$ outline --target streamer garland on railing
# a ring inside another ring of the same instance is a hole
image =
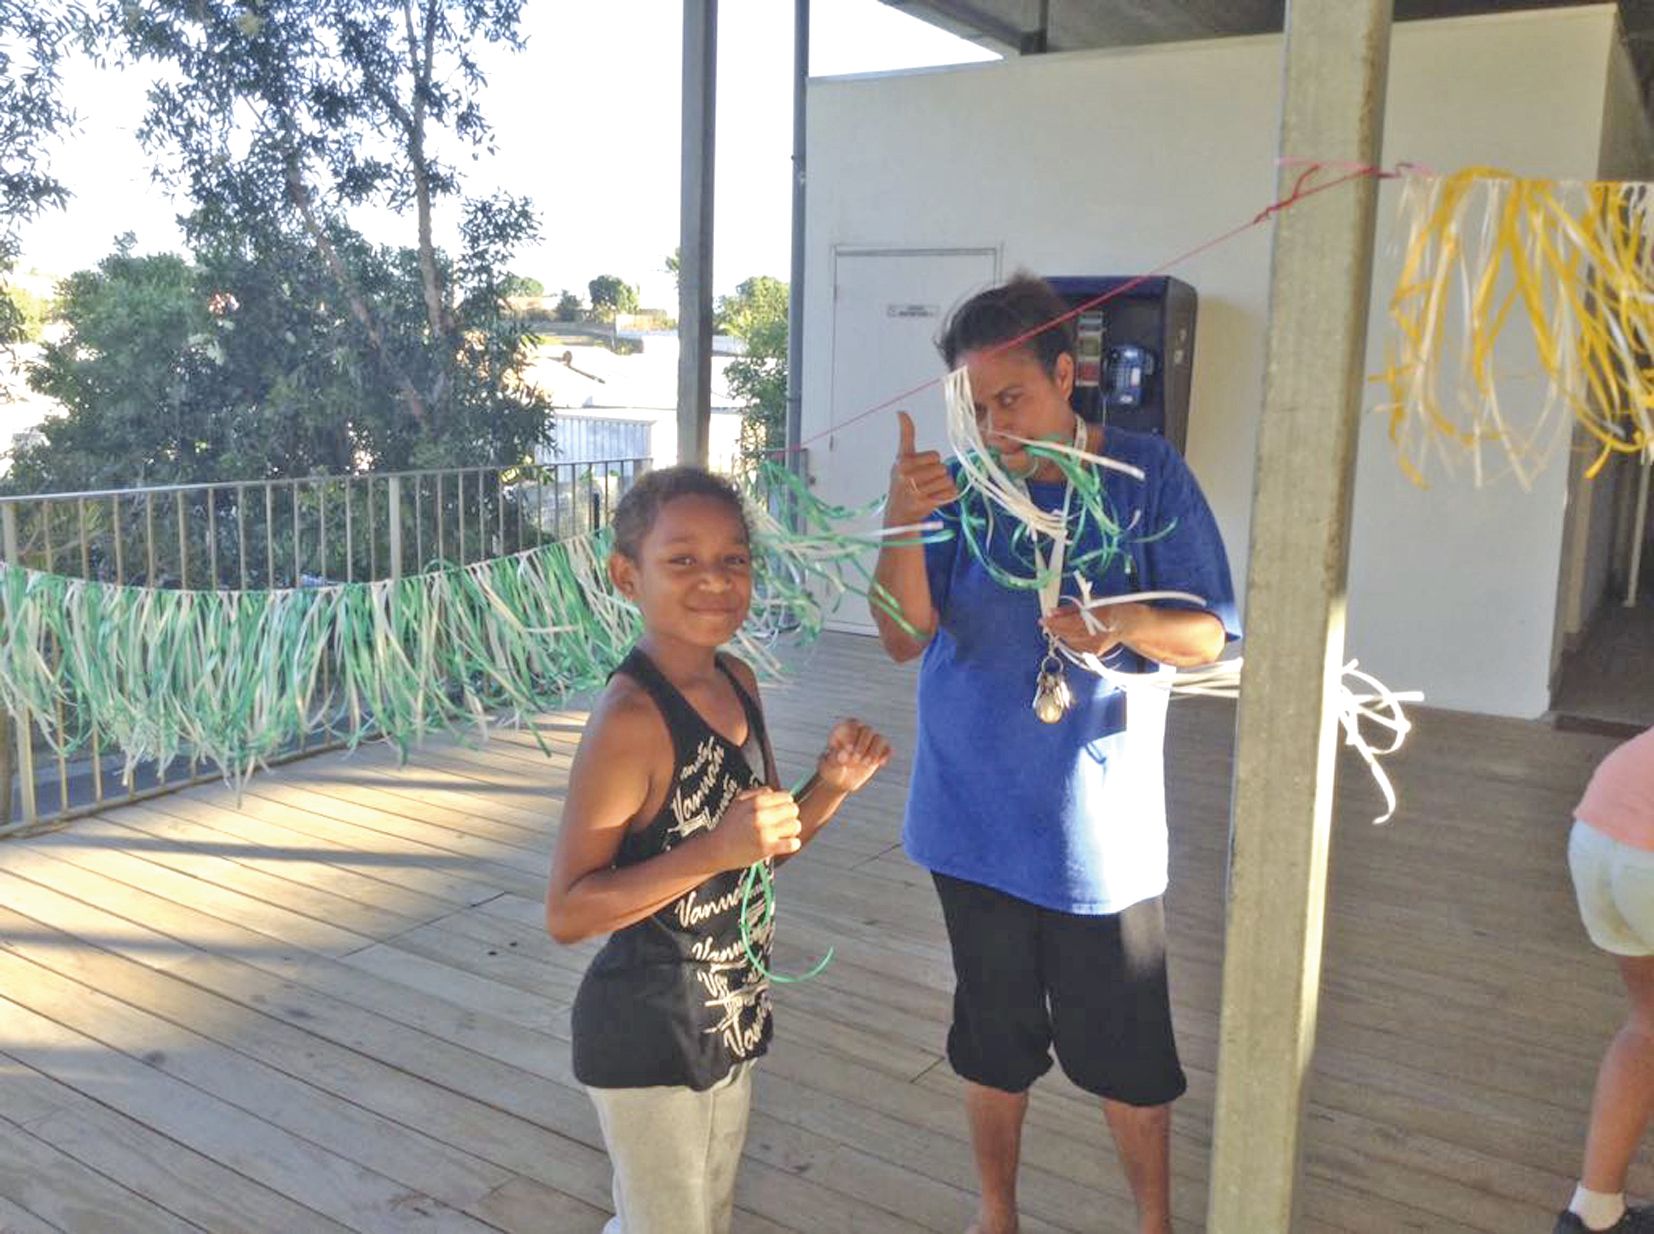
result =
[[[628,614],[604,602],[597,556],[573,540],[481,563],[376,582],[249,592],[149,589],[62,577],[8,565],[0,573],[0,700],[15,713],[54,718],[38,728],[61,753],[69,753],[92,740],[123,753],[129,770],[147,759],[164,766],[183,753],[207,761],[234,781],[305,736],[322,732],[352,744],[370,736],[385,736],[402,746],[430,731],[481,721],[493,712],[521,713],[606,669],[611,651],[633,634]]]
[[[611,588],[607,575],[608,532],[604,530],[468,565],[442,567],[392,580],[257,591],[182,590],[119,585],[0,565],[0,707],[30,718],[55,751],[68,755],[95,742],[124,756],[128,773],[147,760],[163,767],[180,757],[200,759],[237,783],[269,760],[317,733],[352,746],[368,738],[387,738],[401,750],[430,733],[518,719],[601,684],[641,632],[635,608]],[[769,467],[748,496],[756,540],[752,614],[739,636],[740,651],[770,674],[778,672],[777,639],[812,640],[845,589],[866,590],[858,557],[879,537],[836,531],[852,513],[822,504],[781,468]],[[795,511],[801,530],[794,533],[769,511],[771,494]]]
[[[1422,485],[1432,457],[1448,468],[1466,453],[1478,485],[1507,467],[1525,488],[1545,464],[1571,422],[1581,426],[1594,455],[1585,473],[1594,478],[1614,454],[1654,453],[1654,226],[1647,184],[1524,179],[1479,166],[1447,175],[1409,174],[1401,179],[1398,230],[1405,233],[1399,277],[1389,307],[1391,334],[1382,380],[1389,394],[1382,409],[1403,470]],[[1535,368],[1546,384],[1538,411],[1518,418],[1501,394],[1501,376],[1494,352],[1516,323],[1525,326]]]

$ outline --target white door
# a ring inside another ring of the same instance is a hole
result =
[[[896,410],[906,410],[915,421],[917,446],[921,449],[946,449],[945,411],[941,388],[944,366],[935,346],[948,314],[960,302],[998,280],[998,252],[994,249],[874,251],[843,248],[835,250],[830,422],[838,428],[811,445],[810,466],[818,496],[839,506],[862,506],[884,495],[898,440]],[[869,633],[875,628],[860,598],[847,597],[827,624],[833,629]],[[884,408],[865,413],[920,385],[925,387]],[[870,551],[864,562],[870,572],[874,555]]]

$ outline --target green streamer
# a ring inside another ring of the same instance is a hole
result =
[[[753,943],[750,919],[750,900],[755,881],[761,888],[763,899],[763,916],[760,926],[768,926],[773,922],[776,910],[773,874],[768,860],[752,863],[745,873],[742,884],[742,895],[739,913],[741,941],[746,958],[756,971],[773,984],[790,984],[812,979],[825,969],[836,953],[832,946],[815,965],[801,974],[790,975],[774,972],[766,964]],[[792,795],[796,798],[810,782],[808,777],[792,787]]]
[[[316,737],[353,747],[364,740],[387,739],[402,753],[431,733],[484,730],[491,721],[515,722],[601,685],[642,631],[637,612],[609,583],[605,566],[611,540],[607,529],[463,567],[446,562],[395,580],[243,592],[136,587],[38,572],[9,562],[0,565],[0,706],[34,723],[53,751],[66,757],[94,743],[123,755],[128,776],[144,761],[163,769],[179,758],[200,759],[237,786],[267,762]],[[856,511],[820,502],[794,474],[770,465],[758,475],[746,494],[754,530],[754,600],[737,648],[770,676],[780,672],[775,649],[782,640],[808,644],[846,592],[867,595],[871,582],[860,560],[878,537],[844,531],[848,522],[874,516],[878,502]]]

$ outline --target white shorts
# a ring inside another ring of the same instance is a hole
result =
[[[1603,950],[1619,956],[1640,957],[1654,955],[1654,852],[1627,845],[1576,820],[1570,833],[1568,859],[1581,917],[1593,942]]]

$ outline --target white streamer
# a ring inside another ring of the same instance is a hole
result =
[[[1385,824],[1394,814],[1399,803],[1393,785],[1378,760],[1399,751],[1412,727],[1401,704],[1423,702],[1422,691],[1394,691],[1360,668],[1353,658],[1343,668],[1338,685],[1338,717],[1347,745],[1356,751],[1367,767],[1386,803],[1384,812],[1372,820],[1374,824]],[[1194,668],[1179,669],[1175,672],[1128,673],[1110,668],[1092,655],[1081,653],[1090,668],[1111,685],[1129,694],[1146,689],[1168,690],[1172,695],[1229,698],[1239,697],[1242,656]],[[1387,744],[1383,738],[1368,739],[1362,724],[1378,726],[1389,733]]]

